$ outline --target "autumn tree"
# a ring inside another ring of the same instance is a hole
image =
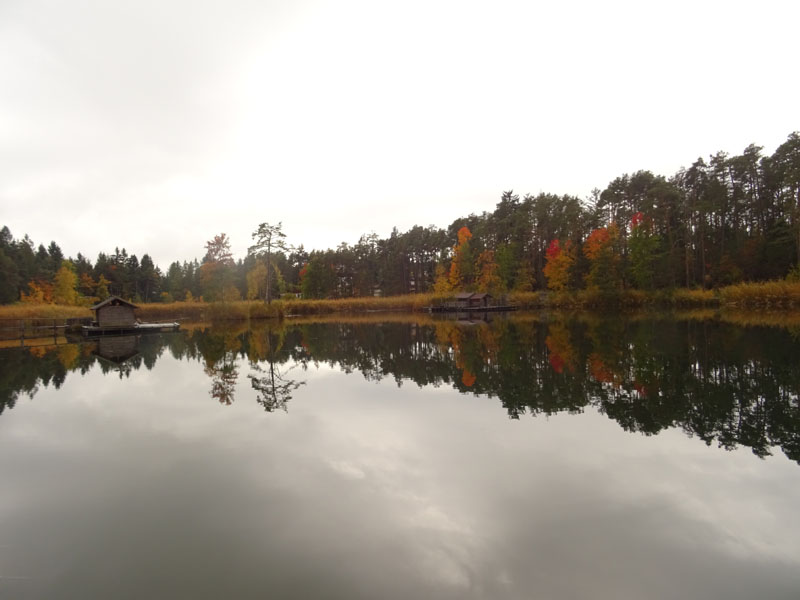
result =
[[[206,252],[200,270],[201,279],[205,293],[213,299],[224,299],[224,291],[226,283],[226,272],[234,266],[229,240],[224,232],[205,243]]]
[[[252,300],[260,298],[266,298],[267,267],[261,261],[257,261],[251,270],[247,272],[247,299]]]
[[[543,270],[544,274],[547,279],[548,288],[554,291],[559,292],[566,290],[569,283],[572,268],[576,259],[576,251],[570,239],[562,246],[558,239],[553,239],[549,245],[546,252],[546,263]]]
[[[38,304],[53,302],[53,285],[46,281],[40,279],[38,280],[32,280],[28,282],[28,293],[22,292],[21,295],[21,301],[25,303]]]
[[[453,254],[448,279],[452,290],[458,290],[471,283],[473,271],[473,267],[472,254],[470,246],[470,241],[472,234],[468,227],[464,226],[458,230],[458,241],[456,245],[453,249]]]
[[[616,224],[612,223],[606,227],[598,228],[592,231],[584,243],[583,252],[590,262],[589,272],[586,279],[589,288],[609,292],[618,290],[621,286],[619,242],[619,230]]]
[[[446,295],[453,291],[453,289],[450,283],[447,270],[444,264],[440,263],[436,265],[433,290],[435,294],[442,295]]]
[[[64,260],[55,275],[53,289],[53,299],[55,303],[66,305],[77,305],[79,295],[76,290],[78,279],[74,271],[74,268],[71,262]]]

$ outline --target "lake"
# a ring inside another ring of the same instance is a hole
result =
[[[179,333],[0,349],[0,599],[159,598],[454,598],[733,599],[800,598],[800,328],[724,318],[716,314],[601,316],[521,313],[486,323],[406,315],[258,324],[255,330],[236,325],[189,325]]]

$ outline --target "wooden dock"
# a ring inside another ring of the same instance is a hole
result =
[[[139,323],[129,326],[109,326],[87,325],[81,326],[81,333],[85,336],[96,336],[121,335],[143,333],[160,333],[171,332],[179,330],[180,326],[179,322],[161,322],[157,323]]]
[[[58,319],[50,318],[1,319],[0,320],[0,340],[19,340],[52,338],[62,336],[68,331],[78,328],[82,325],[91,323],[91,317],[83,318],[62,318]]]
[[[505,312],[518,310],[518,307],[514,305],[485,306],[462,306],[445,304],[438,306],[430,306],[425,308],[426,311],[432,313],[472,313],[495,312]]]

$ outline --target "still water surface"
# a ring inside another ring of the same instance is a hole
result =
[[[179,334],[0,351],[0,598],[611,598],[799,598],[800,590],[800,336],[788,328],[741,327],[718,320],[518,316],[477,325],[398,316],[385,322],[288,323],[253,329],[197,326]]]

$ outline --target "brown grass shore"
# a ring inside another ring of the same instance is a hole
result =
[[[627,290],[609,294],[586,290],[559,293],[547,292],[510,293],[504,300],[520,309],[558,309],[587,310],[607,308],[622,309],[653,308],[729,308],[753,311],[792,310],[800,309],[800,282],[778,281],[739,284],[714,290],[695,290],[683,289],[649,292],[638,290]],[[431,294],[413,294],[380,298],[369,297],[328,300],[277,300],[268,305],[262,301],[149,303],[140,305],[136,315],[144,321],[180,320],[185,321],[241,320],[293,317],[297,316],[392,312],[422,312],[425,308],[445,301],[448,297]],[[62,319],[92,316],[88,308],[50,304],[17,304],[0,306],[0,319]]]

